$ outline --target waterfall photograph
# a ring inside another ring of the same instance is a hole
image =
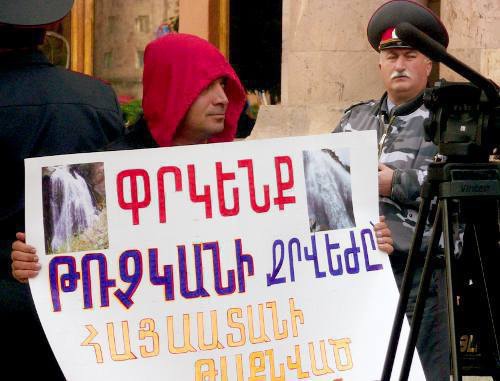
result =
[[[107,218],[104,173],[104,164],[100,162],[82,164],[47,167],[42,168],[44,228],[46,253],[51,254],[65,253],[89,250],[96,250],[108,248]]]
[[[323,149],[316,151],[303,151],[303,159],[305,176],[310,231],[313,232],[349,228],[356,226],[354,215],[352,198],[349,150],[343,149],[334,151],[330,149]]]

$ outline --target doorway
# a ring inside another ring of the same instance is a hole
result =
[[[268,94],[264,101],[273,104],[279,103],[280,99],[281,81],[282,24],[282,0],[256,0],[252,1],[230,0],[229,32],[229,59],[248,91]]]

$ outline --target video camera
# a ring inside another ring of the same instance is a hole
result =
[[[396,28],[397,34],[400,38],[433,60],[444,64],[471,81],[470,83],[464,82],[448,82],[444,80],[437,81],[434,87],[426,89],[424,93],[424,103],[430,111],[430,117],[425,124],[426,140],[434,142],[438,147],[439,154],[447,156],[448,162],[470,163],[474,162],[481,163],[488,162],[490,155],[500,152],[500,99],[498,86],[492,81],[486,78],[446,52],[445,48],[409,23],[401,23]]]

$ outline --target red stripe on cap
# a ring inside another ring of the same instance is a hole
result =
[[[380,43],[381,44],[385,43],[386,41],[395,39],[393,36],[393,32],[395,31],[395,27],[392,27],[383,32]],[[397,39],[397,36],[396,37]]]

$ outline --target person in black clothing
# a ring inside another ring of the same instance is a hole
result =
[[[74,0],[47,0],[43,2],[32,0],[3,1],[0,11],[0,160],[3,164],[3,177],[9,184],[4,187],[0,205],[0,318],[4,332],[2,339],[5,348],[2,363],[13,369],[20,368],[27,379],[35,376],[52,381],[65,379],[53,356],[42,329],[27,285],[18,282],[12,277],[10,257],[12,244],[16,237],[16,232],[24,231],[24,159],[30,157],[96,151],[109,142],[118,138],[124,131],[121,113],[116,97],[111,87],[96,79],[53,66],[37,48],[43,41],[47,27],[59,21],[70,11]],[[25,367],[27,358],[31,367]]]

